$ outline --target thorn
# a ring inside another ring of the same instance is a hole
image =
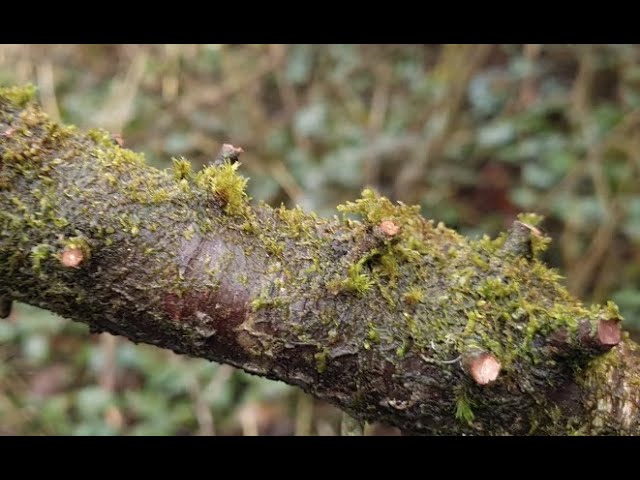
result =
[[[464,357],[464,364],[466,368],[470,373],[475,382],[480,385],[486,385],[496,380],[497,379],[501,369],[501,364],[492,354],[480,351],[474,351],[473,353],[467,353]]]
[[[61,262],[63,266],[70,268],[79,268],[84,260],[84,255],[81,249],[73,248],[71,249],[65,249],[62,254],[61,258]]]

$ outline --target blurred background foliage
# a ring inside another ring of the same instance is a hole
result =
[[[160,168],[169,167],[171,157],[184,156],[200,166],[213,159],[222,143],[230,142],[245,149],[241,159],[252,197],[273,204],[299,205],[324,215],[334,215],[336,204],[356,198],[363,187],[372,186],[394,200],[421,205],[423,214],[471,236],[494,235],[508,226],[519,211],[535,211],[546,216],[544,227],[555,240],[545,259],[564,274],[568,288],[587,302],[618,301],[632,334],[640,328],[640,46],[630,45],[0,45],[0,85],[35,83],[43,106],[52,117],[87,128],[99,126],[122,134],[127,148],[145,152],[148,162]],[[340,412],[281,383],[258,378],[203,360],[191,359],[107,335],[90,335],[87,328],[26,305],[18,305],[8,320],[0,322],[0,434],[338,435]],[[370,434],[397,434],[396,430],[378,424],[369,428]]]

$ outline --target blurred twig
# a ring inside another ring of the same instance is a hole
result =
[[[44,60],[36,65],[36,71],[40,92],[40,96],[44,109],[54,121],[60,121],[60,115],[55,92],[55,87],[54,70],[53,65],[50,60]]]
[[[312,434],[313,418],[313,398],[302,391],[297,392],[295,427],[295,436],[308,436]]]
[[[420,194],[416,187],[425,176],[426,168],[429,163],[440,157],[460,111],[462,107],[469,83],[475,71],[485,60],[491,51],[492,45],[481,45],[453,46],[444,46],[435,74],[441,76],[444,89],[437,108],[429,118],[427,132],[424,142],[403,165],[395,179],[394,190],[399,198],[403,198],[406,202],[415,203],[419,200]]]

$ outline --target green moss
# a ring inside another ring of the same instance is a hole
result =
[[[551,242],[551,238],[543,235],[531,235],[531,247],[534,258],[538,257],[544,252],[548,249]]]
[[[223,206],[225,213],[232,215],[239,215],[246,214],[248,198],[245,189],[248,180],[237,173],[240,162],[231,163],[227,160],[223,165],[217,166],[208,166],[196,175],[195,181],[198,186],[213,195]]]
[[[618,305],[611,301],[608,301],[605,310],[607,315],[606,319],[618,319],[621,321],[625,320],[624,319],[620,312]]]
[[[38,244],[31,249],[31,261],[34,272],[40,272],[41,270],[43,261],[44,261],[51,256],[53,249],[50,244]]]
[[[395,283],[400,271],[399,270],[399,264],[395,254],[392,250],[391,252],[386,252],[380,256],[378,261],[380,265],[379,272],[381,276],[386,276],[391,284]]]
[[[173,176],[176,181],[186,180],[190,178],[192,174],[192,166],[191,162],[187,160],[182,157],[178,158],[173,158]]]
[[[488,276],[485,281],[481,283],[477,289],[477,293],[483,298],[490,299],[497,299],[506,298],[518,294],[520,290],[520,286],[517,280],[506,282],[499,278],[491,276]]]
[[[476,253],[472,253],[471,255],[471,259],[474,264],[475,265],[486,272],[489,268],[489,264],[480,254]]]
[[[396,349],[396,356],[401,359],[406,355],[408,347],[406,341],[402,341],[404,342]]]
[[[323,373],[326,371],[327,367],[327,355],[325,351],[322,351],[315,354],[314,357],[316,364],[316,369],[318,373]]]
[[[5,99],[19,107],[23,107],[34,100],[37,89],[33,84],[29,84],[21,87],[11,86],[13,87],[0,87],[0,99]]]
[[[344,214],[354,214],[359,215],[368,222],[373,224],[377,224],[384,220],[393,220],[401,213],[418,212],[420,207],[408,207],[400,202],[397,207],[389,199],[379,196],[373,189],[364,189],[361,194],[361,198],[353,202],[348,202],[337,207],[338,211]]]
[[[370,322],[368,323],[367,338],[370,342],[375,344],[380,343],[380,335],[378,330],[374,324]]]
[[[360,199],[340,207],[344,217],[327,221],[295,209],[261,207],[254,213],[244,189],[247,180],[237,174],[237,164],[209,167],[194,175],[186,159],[174,160],[173,171],[161,172],[145,166],[143,157],[109,143],[101,130],[83,136],[45,122],[40,130],[27,128],[44,120],[38,114],[28,112],[19,119],[29,141],[3,140],[3,184],[29,184],[29,192],[17,190],[0,199],[0,228],[18,248],[0,252],[0,269],[9,274],[29,270],[44,271],[51,253],[79,241],[108,255],[125,250],[106,248],[118,241],[132,255],[125,260],[135,267],[141,256],[145,274],[154,281],[142,288],[170,290],[183,295],[196,279],[180,272],[169,253],[179,251],[185,240],[210,234],[243,251],[249,270],[233,271],[231,251],[215,261],[201,257],[204,273],[196,278],[214,292],[223,276],[249,289],[264,276],[270,278],[258,296],[252,290],[250,306],[256,321],[280,321],[278,339],[265,335],[266,350],[275,352],[287,342],[317,346],[313,339],[323,334],[332,348],[353,337],[375,358],[397,365],[398,358],[419,359],[421,355],[441,366],[472,346],[494,353],[504,366],[495,389],[469,386],[466,393],[457,394],[468,379],[456,365],[446,367],[442,393],[465,432],[490,402],[506,390],[532,403],[540,401],[530,387],[540,381],[538,364],[548,367],[550,388],[557,377],[566,378],[565,369],[585,366],[578,354],[556,362],[540,344],[548,334],[563,327],[569,331],[568,348],[582,348],[574,338],[579,320],[586,319],[595,324],[599,318],[620,318],[615,304],[586,309],[559,284],[560,275],[537,260],[497,255],[507,236],[469,241],[441,224],[435,225],[421,216],[418,208],[395,203],[366,189]],[[392,240],[380,235],[375,226],[388,218],[401,228]],[[85,298],[89,290],[66,292],[64,283],[52,281],[46,292],[63,292],[71,298]],[[321,373],[326,370],[327,352],[319,352],[309,359]],[[351,293],[346,298],[326,300],[326,287],[333,293]],[[73,175],[90,180],[84,192]],[[48,146],[37,139],[49,131]],[[538,251],[547,244],[542,239]]]
[[[103,129],[95,128],[87,131],[87,136],[91,139],[98,145],[108,148],[113,148],[115,145],[114,141],[112,138],[110,133]]]
[[[344,279],[341,284],[345,290],[357,293],[363,295],[369,291],[373,285],[373,282],[367,274],[363,273],[363,266],[361,262],[349,266],[348,271],[348,278]]]
[[[424,301],[424,292],[421,288],[413,286],[408,289],[403,295],[404,302],[410,305],[415,305]]]
[[[194,225],[189,225],[183,232],[183,236],[186,240],[190,240],[194,237],[195,233],[195,229]]]
[[[535,213],[521,213],[517,215],[519,221],[528,225],[535,227],[539,225],[543,222],[544,218],[543,216]]]
[[[292,209],[288,209],[283,205],[275,210],[276,214],[284,224],[284,229],[288,237],[293,238],[298,238],[302,236],[308,237],[313,234],[313,226],[314,216],[307,214],[298,206]]]
[[[270,236],[262,234],[259,237],[261,240],[266,251],[270,254],[279,257],[283,254],[285,249],[285,245],[283,242],[276,239]]]
[[[263,309],[273,307],[280,307],[286,305],[287,303],[284,298],[276,297],[270,297],[260,296],[252,301],[250,305],[252,310],[252,311],[256,312]]]
[[[456,399],[455,406],[455,418],[461,422],[466,424],[470,424],[475,420],[475,415],[472,409],[472,403],[469,398],[467,392],[462,388],[461,391],[458,395]]]

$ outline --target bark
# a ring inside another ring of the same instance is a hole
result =
[[[468,240],[446,227],[423,218],[416,207],[393,203],[367,190],[358,201],[338,207],[343,216],[325,220],[299,210],[253,205],[244,190],[246,180],[236,172],[240,150],[233,147],[200,172],[192,173],[189,162],[176,160],[172,171],[161,171],[145,164],[142,156],[122,148],[119,141],[100,129],[84,133],[50,121],[30,99],[29,89],[0,89],[0,316],[7,317],[12,300],[28,303],[89,325],[93,331],[104,331],[185,354],[232,365],[251,373],[296,385],[315,396],[332,402],[360,421],[384,421],[407,432],[427,434],[638,434],[639,367],[637,346],[620,329],[620,316],[615,304],[585,306],[566,291],[559,275],[536,258],[549,243],[532,216],[522,216],[509,232],[493,239]]]

